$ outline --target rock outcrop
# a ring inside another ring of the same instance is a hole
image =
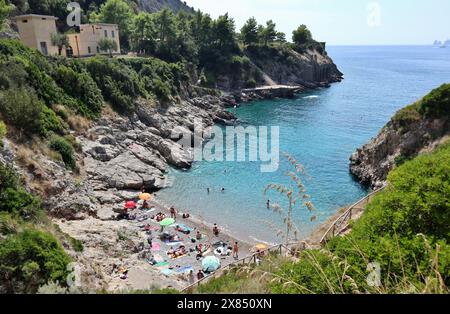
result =
[[[376,188],[381,187],[386,181],[388,173],[396,166],[412,158],[421,153],[431,151],[445,140],[450,134],[450,123],[448,115],[429,117],[422,115],[414,108],[416,104],[405,108],[397,113],[385,127],[381,131],[378,136],[351,155],[350,162],[350,171],[361,183]]]

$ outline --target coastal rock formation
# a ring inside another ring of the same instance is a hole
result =
[[[426,115],[421,108],[428,101],[428,97],[418,102],[399,111],[381,131],[378,136],[351,155],[350,162],[350,172],[362,183],[375,188],[381,187],[386,181],[388,173],[396,166],[412,158],[421,153],[431,151],[446,139],[450,134],[450,123],[448,114],[432,115]],[[447,106],[447,112],[450,105],[447,98],[442,106]]]
[[[302,53],[289,49],[276,49],[269,47],[257,48],[249,47],[245,53],[257,67],[276,84],[289,85],[300,85],[309,88],[320,87],[335,82],[342,81],[343,75],[338,69],[331,58],[324,52],[320,52],[316,50],[308,49]],[[268,82],[267,85],[273,85]]]

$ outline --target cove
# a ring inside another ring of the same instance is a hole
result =
[[[294,99],[282,99],[259,101],[243,104],[235,111],[242,125],[267,126],[280,126],[280,152],[290,153],[305,167],[310,179],[305,180],[306,188],[316,209],[317,221],[311,224],[309,213],[304,209],[295,213],[296,222],[305,236],[314,228],[335,213],[338,208],[353,203],[369,192],[351,177],[348,170],[349,157],[359,147],[375,136],[396,111],[420,98],[434,88],[450,80],[450,49],[436,49],[424,46],[399,47],[328,47],[329,53],[345,76],[343,83],[334,84],[328,89],[320,89],[300,94]],[[159,192],[158,197],[168,205],[174,205],[182,211],[186,210],[210,223],[216,223],[242,239],[277,243],[281,241],[276,235],[276,230],[281,227],[280,217],[266,209],[267,197],[262,194],[268,183],[289,183],[289,179],[282,174],[291,169],[286,159],[281,157],[278,171],[271,173],[261,173],[259,162],[200,161],[194,164],[193,168],[188,171],[171,170],[169,177],[172,183],[170,187]],[[211,193],[206,193],[209,186]]]

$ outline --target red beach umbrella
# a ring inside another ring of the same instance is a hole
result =
[[[127,203],[126,201],[125,208],[129,209],[133,209],[136,208],[136,203],[133,201],[128,201]]]

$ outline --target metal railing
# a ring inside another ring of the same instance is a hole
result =
[[[205,277],[193,283],[180,291],[185,292],[192,291],[196,287],[205,282],[213,278],[216,278],[222,275],[227,271],[235,267],[241,266],[257,265],[258,261],[260,260],[261,256],[265,256],[268,253],[274,253],[279,255],[283,255],[283,251],[288,252],[292,252],[292,250],[283,244],[279,244],[260,251],[241,259],[237,260],[234,262],[230,263],[216,271]]]
[[[348,208],[342,215],[337,218],[325,233],[321,239],[319,244],[323,245],[327,243],[331,239],[341,234],[345,230],[349,223],[355,216],[358,212],[362,212],[373,197],[382,191],[387,187],[383,185],[383,187],[369,194]]]

